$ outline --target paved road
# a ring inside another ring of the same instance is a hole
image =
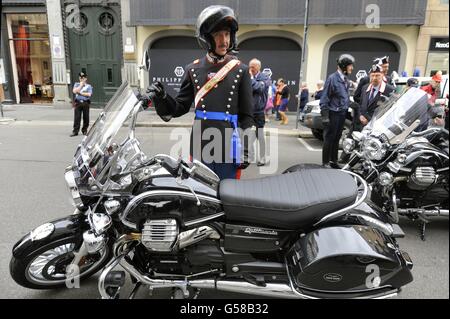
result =
[[[64,168],[70,164],[75,147],[80,142],[81,137],[69,138],[70,128],[55,123],[21,123],[17,122],[6,125],[0,125],[0,215],[2,219],[0,237],[0,298],[98,298],[96,276],[81,284],[81,288],[50,291],[37,291],[23,288],[14,283],[9,275],[8,264],[10,259],[12,246],[19,238],[30,230],[46,221],[70,214],[73,210],[63,177]],[[449,229],[448,220],[440,220],[429,225],[425,243],[418,238],[417,226],[407,221],[403,220],[401,224],[407,235],[400,240],[401,248],[409,253],[415,263],[413,273],[416,280],[405,288],[399,298],[449,298]],[[278,141],[279,163],[271,168],[272,173],[279,172],[296,163],[320,163],[320,141],[312,139],[298,139],[292,136],[280,136]],[[168,128],[151,129],[142,127],[138,129],[137,135],[142,137],[144,150],[149,154],[168,153],[178,141],[170,140],[173,131]],[[211,291],[203,291],[201,298],[245,298],[245,295],[219,293]],[[254,166],[246,170],[243,177],[250,178],[262,173]],[[139,296],[147,297],[144,290]],[[129,290],[128,285],[124,290]]]

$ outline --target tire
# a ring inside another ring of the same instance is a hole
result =
[[[311,129],[313,136],[317,139],[321,141],[323,141],[323,130],[315,129]]]
[[[71,237],[67,237],[41,247],[25,257],[21,259],[16,258],[13,256],[10,262],[10,273],[15,282],[24,287],[34,289],[52,289],[66,287],[65,267],[70,263],[73,257],[72,251],[76,244],[77,238]],[[106,244],[104,249],[98,253],[98,256],[88,255],[93,259],[88,259],[88,264],[80,268],[79,281],[85,279],[91,276],[104,267],[109,261],[111,254],[111,248]],[[43,265],[41,269],[38,269]]]

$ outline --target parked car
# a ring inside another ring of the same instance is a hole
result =
[[[307,103],[302,113],[300,114],[299,119],[302,125],[311,129],[313,136],[319,140],[323,140],[323,126],[321,117],[319,100],[315,100]],[[350,130],[352,125],[353,113],[353,109],[350,107],[347,114],[345,123],[344,128],[340,142],[340,146],[341,148],[343,138],[347,136]],[[353,99],[351,96],[351,102]]]
[[[396,93],[402,93],[404,90],[407,84],[407,80],[411,78],[412,78],[412,77],[400,77],[395,81],[396,85]],[[413,79],[414,78],[418,80],[419,86],[420,87],[427,85],[431,82],[431,77],[413,77]]]

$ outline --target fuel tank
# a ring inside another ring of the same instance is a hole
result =
[[[129,227],[135,229],[140,230],[144,222],[148,219],[163,219],[172,218],[177,220],[178,225],[186,227],[217,216],[224,215],[221,203],[217,198],[217,191],[191,178],[183,180],[181,185],[176,182],[175,178],[169,175],[158,175],[142,181],[135,188],[133,192],[134,197],[130,201],[120,216],[123,223]],[[189,190],[188,185],[195,192],[196,196]]]

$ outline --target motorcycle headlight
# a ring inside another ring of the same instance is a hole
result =
[[[344,152],[348,154],[350,154],[353,150],[355,146],[355,141],[353,139],[349,138],[345,138],[343,141],[342,146]]]
[[[373,137],[369,137],[371,138],[366,139],[363,144],[363,152],[367,157],[368,159],[373,160],[379,160],[383,159],[386,154],[387,150],[387,149],[386,145],[377,138]]]
[[[312,108],[311,113],[316,113],[320,114],[321,112],[321,110],[320,105],[314,105]]]
[[[71,167],[66,168],[65,176],[65,180],[71,194],[74,205],[79,209],[84,207],[78,188],[75,181],[75,177]]]

